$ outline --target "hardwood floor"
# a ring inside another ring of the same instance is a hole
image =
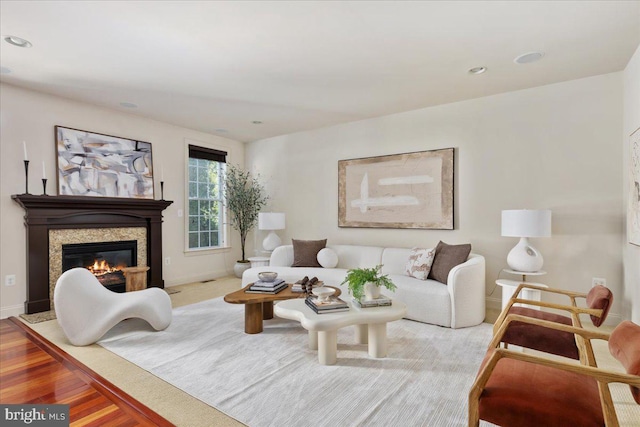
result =
[[[70,404],[70,421],[72,426],[174,426],[169,422],[66,353],[14,318],[0,320],[0,402],[6,404],[28,403],[33,404]]]

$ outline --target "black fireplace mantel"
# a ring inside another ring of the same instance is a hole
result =
[[[54,196],[23,194],[12,196],[12,199],[25,209],[25,222],[27,238],[27,299],[25,303],[25,310],[27,314],[50,310],[49,283],[49,229],[111,228],[120,227],[144,227],[147,231],[147,260],[149,268],[147,286],[164,288],[164,282],[162,278],[162,211],[172,204],[172,201],[122,198],[71,196]]]

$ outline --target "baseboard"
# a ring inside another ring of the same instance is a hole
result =
[[[606,326],[616,326],[624,320],[625,320],[620,314],[610,313],[609,313],[607,317],[607,318],[603,324]]]
[[[217,271],[200,274],[189,276],[185,276],[177,278],[170,279],[165,279],[165,287],[169,287],[191,283],[206,281],[210,281],[212,279],[224,277],[228,276],[232,274],[225,270],[221,271]]]
[[[24,308],[24,304],[18,304],[20,305],[9,306],[0,308],[0,319],[4,319],[13,316],[19,316],[19,315],[24,313],[25,312]]]
[[[502,306],[502,302],[500,298],[495,298],[487,297],[486,300],[486,308],[489,309],[501,311]]]

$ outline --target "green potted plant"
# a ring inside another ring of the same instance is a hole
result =
[[[240,233],[242,257],[242,259],[237,261],[234,270],[236,277],[242,277],[242,273],[250,266],[249,262],[245,257],[245,245],[247,234],[255,225],[258,219],[258,214],[263,206],[267,203],[268,198],[265,194],[265,189],[259,182],[257,178],[251,176],[250,172],[241,170],[238,166],[227,165],[224,182],[225,203],[230,215],[230,222],[232,227]]]
[[[381,275],[380,272],[382,265],[378,265],[374,268],[361,268],[351,269],[347,271],[347,276],[341,285],[347,283],[349,291],[356,300],[361,300],[364,295],[368,301],[380,296],[380,286],[383,286],[389,290],[394,291],[396,287],[387,275]]]

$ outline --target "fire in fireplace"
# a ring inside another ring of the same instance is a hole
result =
[[[126,281],[122,270],[123,268],[137,265],[137,240],[127,241],[73,244],[66,244],[62,246],[62,272],[78,267],[86,268],[93,273],[100,282],[107,288],[116,292],[125,292],[126,288]]]

